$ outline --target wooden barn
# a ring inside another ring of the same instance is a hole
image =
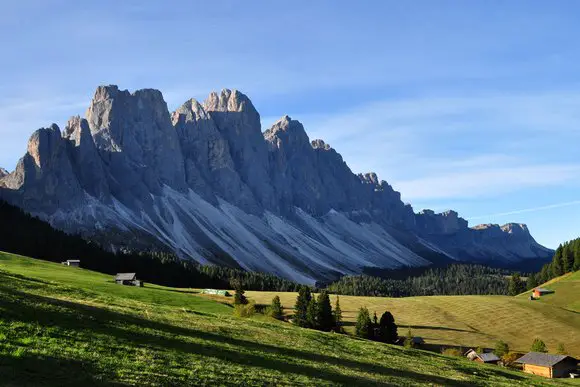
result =
[[[576,372],[578,365],[578,360],[566,355],[555,355],[535,352],[531,352],[516,360],[516,363],[522,364],[524,372],[549,378],[569,377],[571,373]]]
[[[136,273],[118,273],[115,278],[115,282],[120,285],[133,286],[143,287],[143,282],[137,279],[137,277]]]
[[[544,295],[554,293],[554,291],[552,290],[547,289],[543,288],[534,288],[533,291],[533,297],[535,298],[539,298]]]
[[[484,363],[493,364],[497,364],[500,360],[500,359],[495,353],[491,352],[485,353],[486,352],[481,353],[477,353],[475,350],[471,349],[472,350],[467,351],[465,355],[469,360]]]
[[[63,265],[75,267],[80,267],[80,260],[69,260],[62,262]]]

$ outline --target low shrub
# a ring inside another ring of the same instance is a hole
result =
[[[449,356],[462,357],[463,355],[461,350],[457,348],[444,348],[441,353],[444,355]]]
[[[234,306],[234,316],[243,318],[252,317],[256,312],[255,303],[251,302],[253,303],[245,304],[239,304]]]
[[[516,352],[511,351],[506,354],[504,354],[501,358],[504,365],[508,367],[513,366],[515,365],[515,361],[522,356],[523,356],[523,354]]]

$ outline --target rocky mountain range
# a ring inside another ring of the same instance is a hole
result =
[[[359,273],[365,268],[394,268],[426,265],[438,260],[508,263],[551,256],[552,251],[536,243],[524,224],[469,226],[454,210],[438,214],[428,209],[415,214],[410,205],[402,203],[399,193],[374,173],[354,174],[336,151],[322,140],[311,141],[301,123],[286,116],[262,133],[260,116],[247,96],[236,90],[215,91],[202,103],[191,98],[171,114],[159,90],[145,89],[131,93],[116,86],[102,86],[97,89],[84,118],[72,117],[62,131],[56,124],[37,130],[30,138],[27,151],[12,173],[0,169],[0,197],[68,232],[77,233],[111,248],[172,250],[183,258],[205,263],[225,264],[251,270],[271,272],[304,283],[335,278],[341,274]]]

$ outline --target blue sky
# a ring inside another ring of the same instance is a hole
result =
[[[87,2],[19,0],[0,4],[0,165],[11,170],[26,149],[27,138],[37,128],[55,122],[62,126],[70,115],[83,114],[97,85],[113,83],[130,90],[148,87],[160,89],[172,110],[191,97],[203,100],[210,91],[234,87],[248,94],[262,115],[264,129],[285,113],[302,122],[312,139],[320,137],[337,149],[355,172],[374,171],[395,187],[415,208],[456,209],[472,224],[518,222],[527,223],[538,241],[550,247],[580,235],[580,48],[579,1],[369,1],[360,3],[341,1],[248,2],[146,1],[111,1]]]

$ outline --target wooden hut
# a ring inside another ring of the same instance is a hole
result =
[[[137,277],[136,273],[118,273],[115,278],[115,282],[120,285],[133,286],[143,287],[143,282],[137,279]]]
[[[572,373],[576,371],[578,366],[578,360],[566,355],[555,355],[535,352],[531,352],[516,360],[516,363],[522,364],[524,372],[549,378],[568,377]]]
[[[80,260],[69,260],[62,262],[63,265],[75,267],[80,267]]]
[[[479,362],[481,363],[496,364],[500,361],[500,359],[496,354],[492,352],[482,353],[478,353],[474,350],[472,349],[467,352],[466,353],[465,355],[469,360]]]
[[[554,293],[554,291],[549,289],[541,288],[538,287],[533,289],[533,297],[535,298],[539,298],[544,295],[552,293]]]

